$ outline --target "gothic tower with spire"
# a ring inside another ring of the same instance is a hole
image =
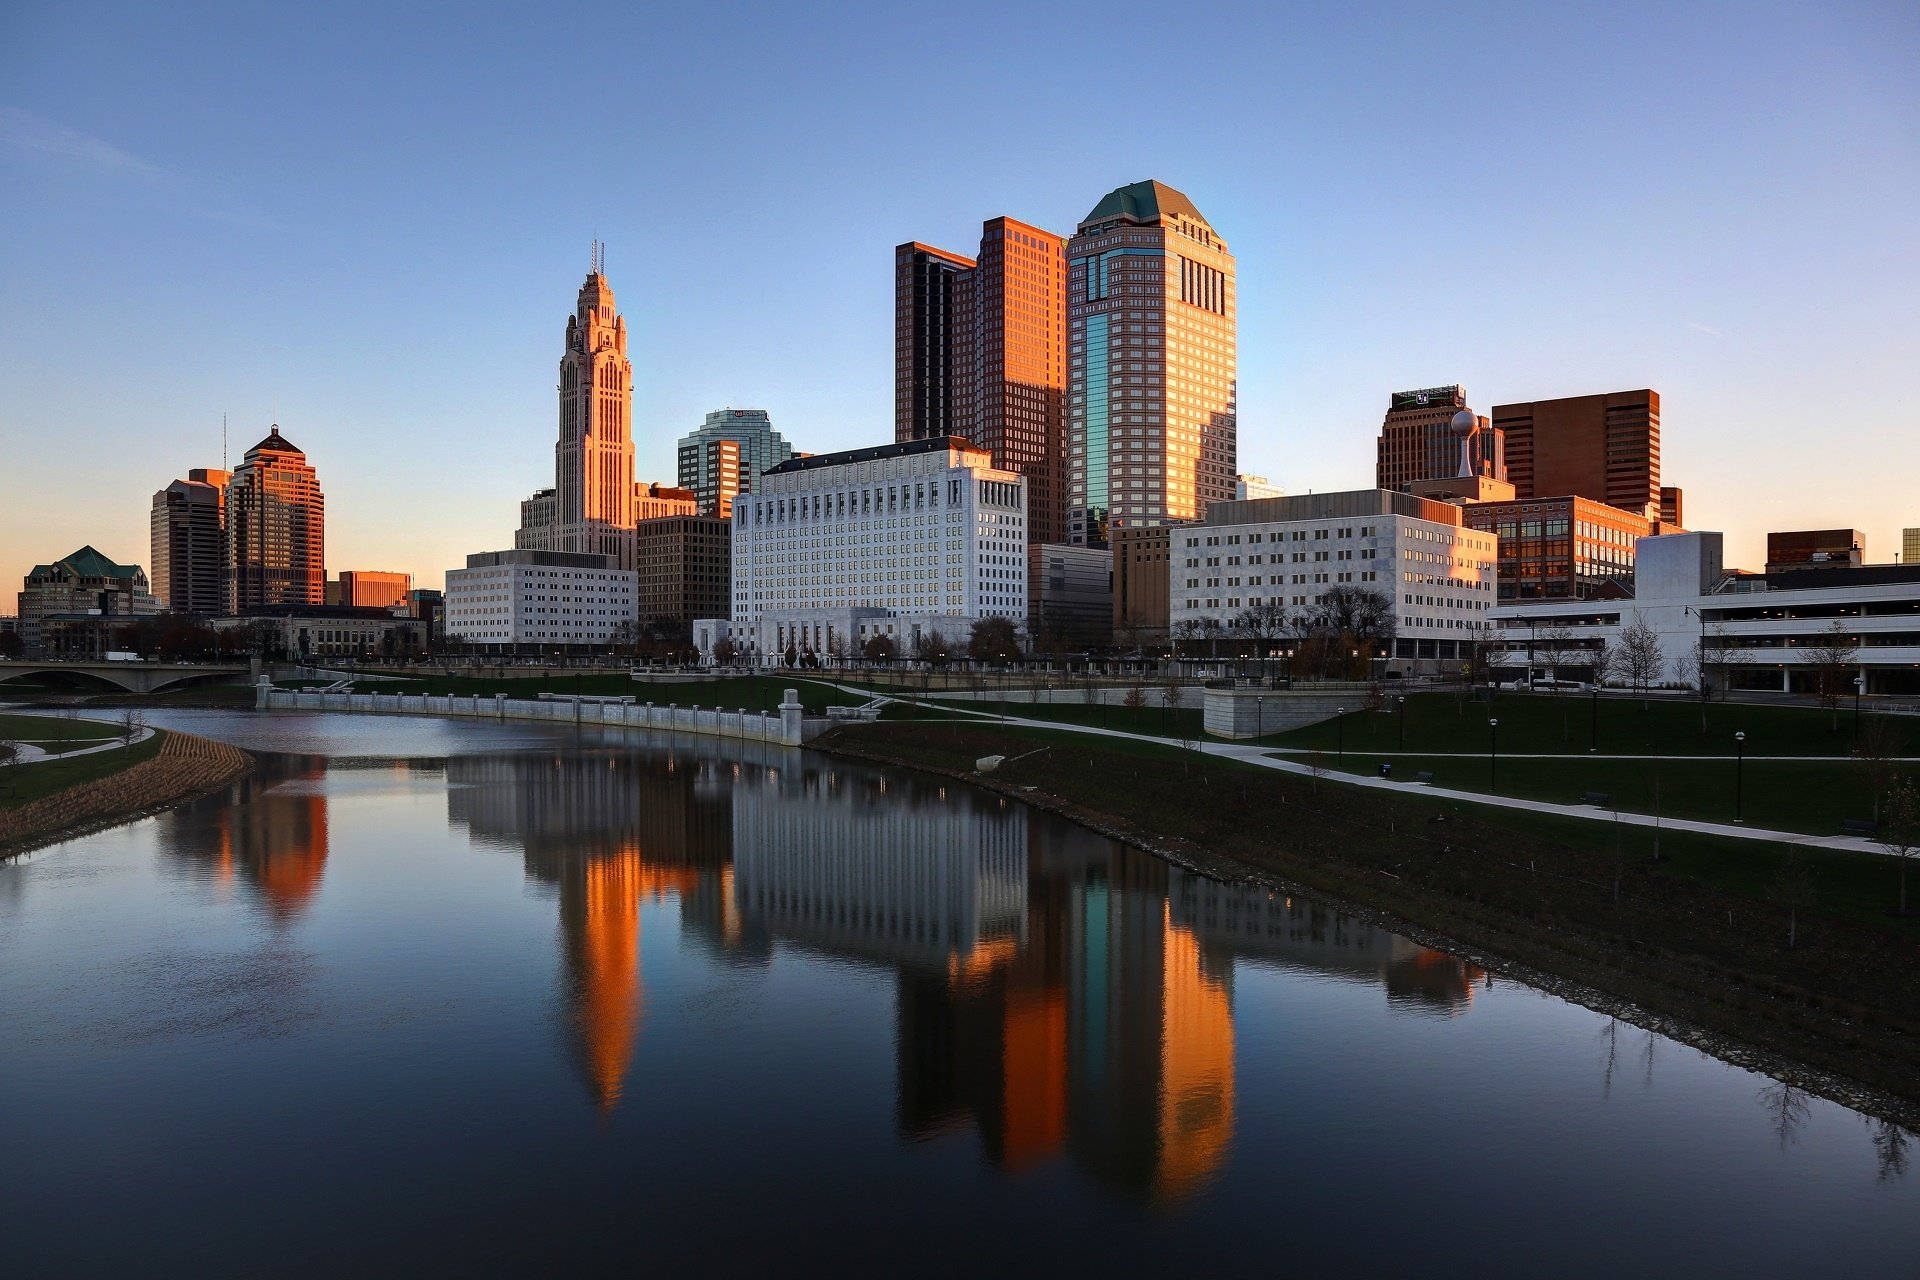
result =
[[[558,550],[621,555],[623,566],[631,560],[631,532],[633,525],[634,448],[631,433],[632,369],[627,354],[627,331],[604,273],[602,251],[596,246],[591,269],[578,295],[575,313],[567,321],[559,387],[559,436],[556,448],[556,523],[560,526]]]

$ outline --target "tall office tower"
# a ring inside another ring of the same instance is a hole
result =
[[[556,482],[550,550],[616,556],[622,568],[631,568],[634,489],[634,448],[631,436],[632,369],[627,354],[627,329],[604,273],[598,247],[592,267],[578,294],[575,313],[567,319],[559,388],[559,436],[556,446]]]
[[[1094,207],[1069,243],[1068,541],[1105,546],[1108,528],[1200,520],[1210,502],[1233,500],[1237,457],[1235,262],[1224,242],[1186,196],[1154,180],[1117,188]]]
[[[1412,484],[1423,480],[1460,478],[1462,470],[1461,436],[1451,426],[1455,414],[1468,407],[1462,386],[1452,385],[1392,393],[1377,445],[1376,488],[1406,492]],[[1502,431],[1491,427],[1486,416],[1475,416],[1475,430],[1467,436],[1467,474],[1507,480]]]
[[[1664,486],[1660,489],[1660,507],[1659,518],[1662,524],[1672,526],[1675,531],[1684,526],[1684,492],[1680,487]]]
[[[1901,562],[1909,565],[1920,564],[1920,528],[1909,527],[1903,529]]]
[[[392,608],[406,605],[412,589],[412,577],[409,573],[360,570],[341,570],[337,577],[338,605],[368,608]]]
[[[1520,499],[1578,496],[1657,519],[1661,506],[1660,399],[1656,390],[1636,390],[1494,406],[1492,426],[1504,434],[1508,478]]]
[[[730,518],[733,501],[745,491],[747,478],[743,473],[740,441],[712,436],[687,449],[685,455],[692,465],[681,468],[681,482],[695,495],[700,515]]]
[[[715,441],[732,441],[739,447],[731,462],[737,470],[737,488],[724,496],[728,503],[740,494],[753,491],[766,471],[798,454],[772,425],[768,412],[762,409],[727,409],[708,412],[701,426],[679,439],[677,446],[677,486],[695,493],[701,514],[726,514],[720,507],[727,481],[728,451],[712,447]]]
[[[152,593],[171,611],[219,615],[225,609],[227,557],[225,509],[226,487],[232,473],[224,470],[197,468],[153,495],[150,522]]]
[[[984,222],[978,258],[969,259],[915,242],[896,248],[896,441],[957,435],[992,453],[994,466],[1027,477],[1029,539],[1034,544],[1063,542],[1065,535],[1066,268],[1063,237],[1003,216]]]
[[[307,463],[305,454],[281,436],[275,424],[267,437],[247,451],[241,465],[233,472],[227,488],[227,611],[233,613],[287,604],[323,604],[325,600],[324,537],[324,501],[315,470]]]
[[[955,411],[954,341],[954,308],[959,279],[976,267],[976,261],[915,241],[895,247],[896,316],[896,443],[959,434]]]

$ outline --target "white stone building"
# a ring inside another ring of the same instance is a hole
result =
[[[993,467],[990,454],[956,437],[944,437],[789,460],[768,470],[758,492],[738,498],[733,509],[732,570],[733,606],[727,633],[757,663],[776,666],[790,646],[824,658],[854,655],[865,638],[877,633],[893,636],[899,656],[911,657],[915,638],[936,630],[956,649],[963,648],[975,620],[1003,616],[1024,632],[1027,605],[1026,484],[1019,474]],[[720,630],[710,621],[695,624],[696,644],[708,653]]]
[[[466,568],[449,570],[446,575],[444,632],[449,643],[485,646],[592,646],[609,644],[631,629],[637,615],[637,572],[618,568],[616,556],[520,549],[468,555]]]
[[[1855,652],[1851,679],[1864,679],[1866,694],[1920,694],[1920,566],[1870,565],[1798,569],[1768,574],[1731,574],[1723,569],[1723,534],[1707,531],[1640,538],[1635,549],[1632,599],[1510,603],[1493,611],[1494,666],[1503,678],[1591,679],[1596,653],[1619,644],[1622,632],[1640,620],[1659,641],[1660,669],[1649,684],[1698,688],[1703,643],[1709,686],[1802,693],[1813,692],[1813,650],[1826,645],[1836,620]],[[1615,669],[1606,683],[1627,684],[1627,674]]]
[[[1460,507],[1383,489],[1211,503],[1206,524],[1173,529],[1169,571],[1170,623],[1175,636],[1191,630],[1191,622],[1209,620],[1226,632],[1246,610],[1277,606],[1291,619],[1312,610],[1335,587],[1354,587],[1389,595],[1394,607],[1395,639],[1387,669],[1405,673],[1429,670],[1470,657],[1472,642],[1485,637],[1496,600],[1496,536],[1463,527]]]

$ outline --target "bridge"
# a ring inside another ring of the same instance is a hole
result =
[[[250,663],[175,663],[136,661],[0,660],[0,695],[4,695],[10,682],[29,680],[93,691],[105,688],[142,694],[180,687],[246,679],[250,674]]]

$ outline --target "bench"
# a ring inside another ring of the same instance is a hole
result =
[[[1612,800],[1609,793],[1597,791],[1589,791],[1584,794],[1583,804],[1600,808],[1612,808]]]
[[[1434,780],[1434,774],[1430,771],[1421,771],[1416,773],[1413,779],[1416,784],[1422,784],[1431,785]]]
[[[1841,824],[1843,835],[1858,836],[1871,838],[1877,834],[1877,823],[1871,819],[1844,819]]]

